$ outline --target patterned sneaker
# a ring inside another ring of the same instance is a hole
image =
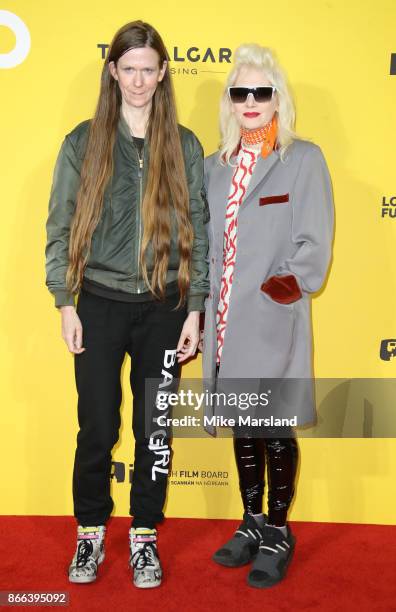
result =
[[[157,533],[156,529],[140,528],[130,528],[129,532],[130,558],[129,562],[130,566],[133,570],[133,581],[135,586],[139,588],[152,588],[161,585],[162,571],[157,549]]]
[[[79,525],[77,529],[77,548],[71,564],[69,568],[69,581],[75,583],[89,583],[95,581],[97,576],[98,566],[105,559],[104,538],[106,529],[105,525],[88,527],[83,527]]]
[[[287,536],[284,536],[280,530],[266,525],[263,530],[263,537],[259,547],[259,551],[248,575],[247,580],[249,585],[254,587],[261,588],[271,587],[281,581],[285,575],[293,554],[295,545],[295,538],[292,533],[289,526],[287,526]]]
[[[243,521],[230,540],[213,555],[212,559],[217,563],[227,567],[238,567],[249,563],[256,555],[258,551],[260,541],[262,537],[262,531],[256,521],[252,516],[245,512],[243,516]],[[264,519],[266,522],[267,518],[264,514]]]

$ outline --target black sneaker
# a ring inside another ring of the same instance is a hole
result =
[[[287,534],[285,537],[279,529],[266,525],[262,531],[262,539],[260,543],[258,552],[247,578],[248,584],[253,587],[262,588],[270,587],[281,581],[285,576],[295,548],[295,538],[292,533],[289,526],[287,526]]]
[[[243,521],[230,540],[214,553],[212,559],[219,564],[228,567],[238,567],[247,564],[254,558],[258,551],[260,542],[262,538],[262,531],[255,519],[252,516],[245,512],[243,517]],[[267,518],[264,514],[264,519],[266,522]]]

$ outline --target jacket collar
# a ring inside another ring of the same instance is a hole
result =
[[[237,156],[232,156],[231,161],[232,165],[227,164],[225,165],[220,164],[220,158],[214,168],[211,177],[211,182],[214,186],[216,204],[211,211],[211,215],[213,222],[213,226],[217,232],[222,233],[224,226],[224,218],[232,179],[237,161]],[[241,210],[245,208],[248,204],[251,197],[258,188],[262,187],[270,172],[275,165],[280,159],[279,154],[275,149],[268,157],[264,158],[260,155],[257,160],[255,169],[249,183],[248,188],[241,205]]]
[[[252,175],[246,192],[241,205],[241,209],[244,205],[248,200],[252,194],[265,180],[273,167],[280,159],[279,153],[274,149],[271,154],[264,158],[259,154],[254,171]]]

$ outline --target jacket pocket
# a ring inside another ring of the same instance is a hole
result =
[[[289,201],[289,194],[287,193],[288,194],[274,195],[262,197],[259,200],[259,205],[262,206],[271,204],[288,203]]]
[[[274,301],[284,305],[294,303],[302,297],[302,293],[297,280],[293,274],[282,276],[272,276],[261,285],[261,291],[268,296]]]

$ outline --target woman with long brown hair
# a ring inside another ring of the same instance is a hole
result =
[[[79,124],[65,139],[56,164],[49,208],[46,255],[47,284],[61,313],[63,338],[74,357],[78,400],[79,429],[73,476],[74,513],[77,520],[77,548],[69,570],[69,581],[83,583],[95,581],[98,565],[104,560],[104,536],[113,505],[110,493],[111,452],[118,438],[121,396],[120,373],[125,354],[132,358],[130,383],[133,395],[133,431],[135,439],[135,456],[131,492],[130,562],[136,586],[143,588],[159,586],[162,574],[158,553],[156,524],[162,520],[171,452],[168,431],[156,425],[156,396],[158,387],[145,385],[146,379],[164,379],[166,386],[179,376],[180,364],[195,353],[199,338],[199,313],[204,310],[204,300],[208,292],[206,223],[207,210],[203,196],[203,158],[201,145],[193,133],[178,124],[166,49],[158,32],[148,24],[137,20],[124,26],[114,36],[102,72],[99,100],[93,119]],[[79,293],[77,310],[74,305],[75,293]]]

